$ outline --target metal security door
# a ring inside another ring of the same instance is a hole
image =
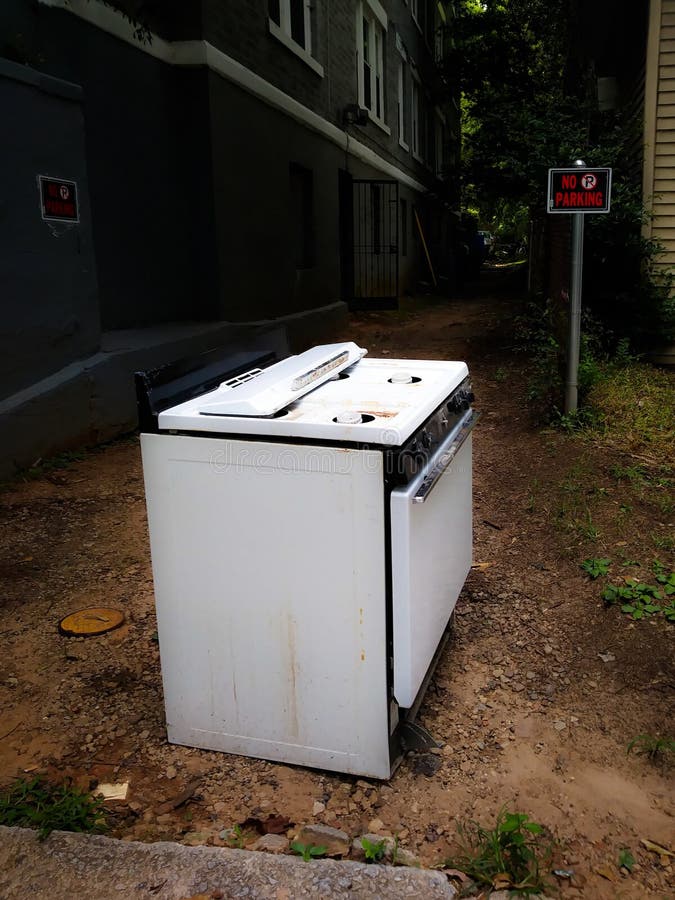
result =
[[[398,307],[399,243],[398,208],[398,185],[397,181],[372,180],[352,180],[353,196],[352,223],[353,245],[353,293],[349,306],[354,309],[394,309]]]

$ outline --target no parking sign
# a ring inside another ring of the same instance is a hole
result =
[[[610,209],[612,168],[589,169],[585,168],[571,168],[559,169],[549,169],[548,178],[548,213],[583,213],[608,213]]]

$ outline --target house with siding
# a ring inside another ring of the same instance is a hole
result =
[[[16,174],[2,221],[0,265],[4,317],[0,332],[0,357],[7,361],[0,385],[0,428],[23,439],[4,444],[12,466],[75,442],[98,440],[134,425],[131,370],[220,341],[226,329],[270,320],[288,325],[293,347],[313,342],[350,307],[392,306],[421,280],[452,276],[453,229],[457,220],[459,124],[457,88],[445,79],[438,61],[452,39],[452,3],[423,0],[172,0],[154,5],[141,25],[125,16],[126,0],[5,0],[0,6],[0,89],[11,101],[17,139],[0,147],[4,168]],[[39,215],[36,179],[40,174],[77,182],[82,204],[80,222],[66,226],[45,222]],[[34,434],[43,401],[53,413],[49,437]],[[54,285],[68,285],[77,302],[66,302]],[[116,384],[96,382],[103,368]],[[114,412],[99,399],[114,396]]]
[[[644,91],[644,144],[643,193],[646,205],[652,210],[653,216],[645,225],[645,236],[659,242],[665,250],[656,264],[667,269],[675,266],[675,0],[651,0],[649,10]]]
[[[587,97],[595,97],[599,113],[615,111],[622,126],[621,166],[613,172],[613,193],[629,184],[641,196],[645,214],[643,236],[663,249],[653,260],[654,269],[671,270],[675,267],[675,0],[637,0],[633,3],[618,4],[612,0],[589,0],[584,4],[572,3],[573,38],[570,49],[571,69],[577,82],[584,84]],[[557,220],[547,223],[551,247],[548,291],[550,296],[557,297],[567,290],[569,283],[569,223]],[[625,254],[620,237],[605,258],[609,260],[604,269],[596,267],[593,289],[607,308],[616,313],[616,297],[625,287],[620,281]],[[591,130],[588,142],[612,136]],[[653,358],[672,363],[672,355]],[[658,346],[659,336],[655,333],[649,339]],[[611,254],[615,254],[616,265],[612,264]]]

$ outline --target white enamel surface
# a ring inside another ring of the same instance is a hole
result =
[[[284,408],[358,360],[367,352],[352,342],[317,346],[301,354],[289,357],[265,369],[258,375],[250,380],[232,387],[226,382],[214,391],[202,396],[198,405],[199,412],[222,416],[270,416]]]
[[[176,743],[379,778],[390,776],[387,711],[384,522],[382,454],[378,452],[182,436],[147,434],[141,436],[168,735]]]
[[[200,413],[210,404],[214,391],[159,413],[160,430],[188,431],[285,437],[302,437],[340,442],[347,441],[397,446],[404,442],[469,374],[464,362],[436,360],[372,359],[367,357],[345,371],[350,377],[329,380],[289,406],[287,414],[277,418],[213,415]],[[374,420],[355,424],[333,422],[339,414],[351,411],[372,416]],[[409,383],[390,383],[389,379],[401,370],[420,380]],[[234,388],[233,394],[248,385]]]
[[[422,481],[423,473],[407,486],[395,489],[391,495],[392,586],[393,595],[394,697],[403,708],[411,707],[421,686],[471,566],[472,548],[472,440],[470,436],[463,445],[449,468],[434,487],[422,505],[411,502]],[[452,440],[452,434],[435,455],[439,458]]]

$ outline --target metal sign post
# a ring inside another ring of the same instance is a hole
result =
[[[571,272],[569,322],[567,372],[565,388],[565,413],[577,411],[578,399],[578,371],[580,352],[581,308],[583,257],[584,214],[575,213],[572,217]]]
[[[583,259],[584,215],[591,213],[608,213],[610,208],[612,170],[608,168],[588,169],[582,160],[576,160],[572,169],[549,169],[547,213],[572,214],[571,270],[567,368],[565,391],[565,413],[576,412],[578,404],[578,372],[580,352],[580,333]]]

